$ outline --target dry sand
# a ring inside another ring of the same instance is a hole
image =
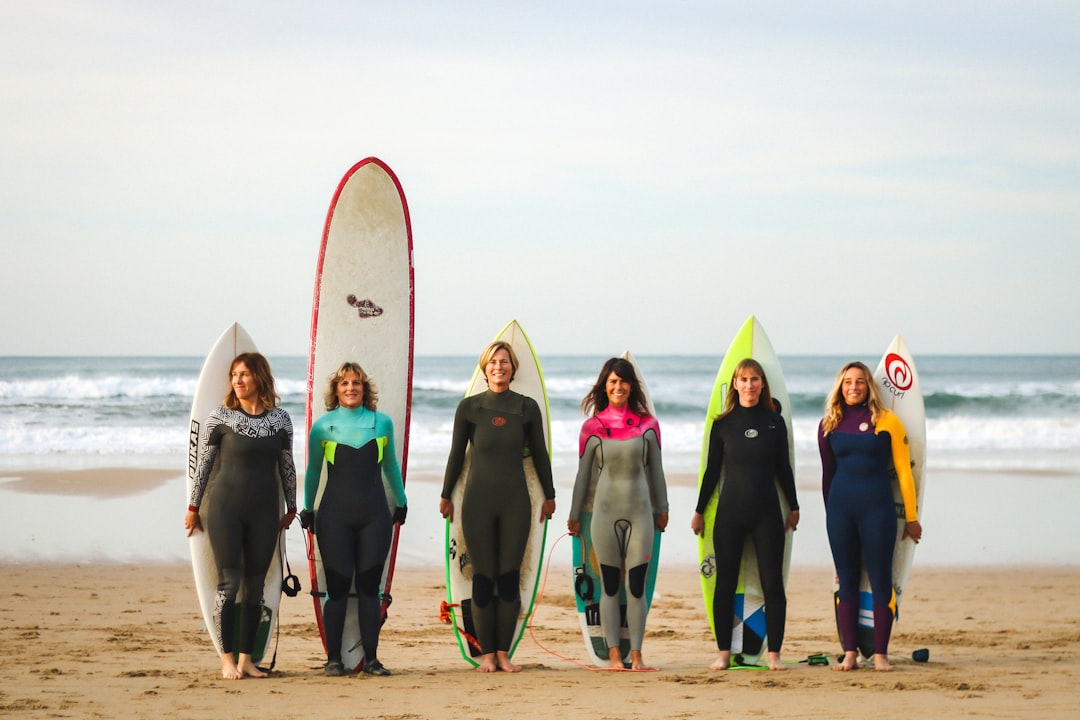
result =
[[[650,616],[644,657],[661,670],[651,673],[589,671],[548,652],[526,634],[514,659],[525,668],[521,674],[480,675],[461,660],[450,628],[437,620],[444,587],[440,568],[398,568],[393,590],[395,600],[382,637],[380,657],[395,674],[388,678],[326,678],[309,595],[284,599],[276,671],[266,680],[223,681],[198,610],[189,566],[179,565],[8,565],[1,566],[0,615],[0,716],[15,718],[398,718],[690,718],[736,713],[753,717],[790,718],[1080,718],[1080,568],[914,570],[892,647],[895,673],[841,673],[822,666],[794,665],[786,672],[706,670],[714,655],[693,568],[662,567],[658,585],[662,590]],[[817,652],[838,653],[830,607],[830,571],[796,568],[791,574],[785,660],[797,660]],[[580,660],[584,652],[570,593],[560,576],[552,578],[534,619],[535,637],[553,652]],[[909,659],[913,649],[930,650],[930,663],[918,664]]]

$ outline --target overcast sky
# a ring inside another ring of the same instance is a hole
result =
[[[1062,2],[723,2],[711,0],[495,2],[39,0],[6,5],[0,31],[0,354],[204,354],[226,325],[238,319],[268,354],[306,355],[317,252],[329,202],[343,174],[362,157],[378,156],[397,173],[409,201],[415,245],[416,349],[421,354],[475,354],[511,317],[519,319],[541,354],[720,353],[748,314],[758,315],[780,354],[877,353],[899,331],[915,353],[1080,353],[1080,3]]]

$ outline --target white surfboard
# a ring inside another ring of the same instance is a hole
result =
[[[700,577],[707,614],[714,637],[717,622],[729,622],[733,624],[731,652],[733,661],[753,665],[767,649],[764,596],[761,586],[754,543],[749,537],[745,542],[736,593],[733,618],[713,618],[713,600],[715,588],[715,552],[712,535],[716,508],[724,480],[724,472],[721,479],[704,512],[705,528],[703,537],[699,538]],[[713,421],[723,410],[726,396],[734,369],[743,359],[753,358],[761,364],[767,378],[773,399],[780,403],[781,414],[788,428],[789,458],[794,469],[794,448],[790,404],[783,373],[777,356],[760,322],[752,315],[739,330],[725,354],[718,372],[707,410],[699,474],[699,488],[707,463],[709,439]],[[783,575],[786,587],[789,572],[794,532],[786,530]],[[777,492],[780,502],[781,517],[784,522],[791,511],[787,499],[777,483]]]
[[[190,417],[189,458],[186,488],[185,506],[189,500],[198,463],[200,440],[206,419],[215,408],[222,406],[230,388],[229,375],[233,359],[240,353],[258,351],[249,334],[237,323],[233,323],[217,340],[206,358],[197,383]],[[214,630],[214,610],[218,581],[217,570],[207,531],[196,531],[190,536],[189,541],[195,583],[204,622],[216,652],[220,654],[221,648]],[[278,618],[283,579],[281,558],[284,551],[283,532],[278,539],[278,546],[265,579],[263,594],[263,617],[258,630],[252,657],[257,664],[261,661],[270,645]],[[281,515],[285,513],[285,502],[283,494],[280,498]]]
[[[923,514],[926,448],[926,422],[924,400],[914,360],[902,337],[898,333],[889,345],[874,372],[874,378],[885,407],[895,413],[903,425],[907,434],[919,517]],[[906,522],[903,500],[898,483],[894,475],[893,490],[897,518],[896,543],[893,559],[893,610],[895,619],[899,619],[899,608],[913,563],[916,544],[911,538],[903,538]],[[857,643],[860,653],[867,658],[872,656],[874,648],[873,630],[874,626],[872,594],[869,580],[864,567],[860,581],[859,604],[859,621],[857,633]]]
[[[379,397],[377,409],[393,420],[395,450],[404,481],[406,473],[413,368],[414,306],[411,226],[405,197],[399,181],[387,165],[374,157],[356,163],[341,180],[329,209],[320,250],[314,295],[308,370],[307,429],[326,411],[323,399],[328,378],[345,361],[358,362],[375,382]],[[343,666],[359,672],[364,661],[354,587],[348,603],[342,647]],[[323,613],[326,586],[318,537],[307,532],[309,565],[316,619],[325,648]],[[400,526],[393,524],[390,549],[380,584],[384,621],[390,603]],[[324,463],[315,502],[316,514],[325,488],[326,471]],[[398,503],[384,479],[387,502],[392,514]],[[308,447],[309,456],[322,450]]]
[[[457,622],[452,623],[462,657],[475,667],[481,652],[469,643],[463,632],[475,637],[472,627],[471,600],[473,571],[460,520],[463,515],[463,498],[468,476],[469,459],[467,454],[464,468],[451,496],[454,507],[453,521],[446,520],[445,555],[447,579],[447,604],[454,606]],[[523,462],[532,508],[530,515],[530,533],[520,572],[520,587],[521,609],[510,650],[511,658],[519,642],[534,607],[540,574],[548,521],[539,522],[541,509],[546,499],[531,457],[525,457]],[[519,363],[511,389],[536,401],[542,414],[545,440],[550,457],[551,442],[548,398],[540,365],[532,345],[517,321],[513,320],[504,327],[494,340],[506,341],[512,346]],[[488,388],[483,374],[478,367],[473,375],[466,397],[483,392]]]
[[[580,535],[572,538],[572,583],[578,615],[588,657],[596,667],[608,668],[607,646],[599,616],[599,602],[602,589],[602,580],[591,537],[591,521],[596,489],[594,481],[590,486],[582,506]],[[657,575],[662,534],[659,530],[654,530],[652,556],[647,572],[645,593],[647,605],[651,608]],[[620,636],[620,649],[625,665],[630,663],[630,636],[626,618],[626,591],[624,582],[620,590],[621,619]],[[632,364],[648,409],[648,414],[655,417],[655,409],[643,375],[634,356],[627,350],[621,356]]]

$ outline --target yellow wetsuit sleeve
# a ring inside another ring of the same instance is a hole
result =
[[[905,508],[905,518],[907,522],[914,522],[918,521],[915,484],[911,469],[910,448],[906,431],[898,417],[890,411],[885,411],[882,416],[878,418],[875,429],[875,433],[888,432],[890,436],[893,461],[897,475],[898,482]]]

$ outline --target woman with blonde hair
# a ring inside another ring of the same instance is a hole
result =
[[[327,598],[323,608],[324,631],[327,653],[326,676],[343,676],[347,673],[342,660],[342,643],[349,593],[354,583],[357,591],[357,612],[364,655],[362,673],[384,677],[391,674],[376,656],[382,620],[380,584],[392,540],[392,523],[405,523],[407,501],[394,444],[394,427],[390,416],[376,410],[378,395],[375,384],[359,364],[345,361],[329,378],[324,400],[327,411],[313,423],[309,435],[302,524],[318,537],[326,581]],[[326,481],[317,515],[314,510],[324,461],[327,467]],[[391,489],[398,505],[391,516],[384,489],[383,477]]]
[[[870,369],[861,362],[849,362],[842,367],[826,400],[824,419],[819,424],[818,443],[823,469],[822,488],[826,509],[826,525],[839,586],[837,616],[845,654],[842,662],[833,669],[844,671],[857,669],[857,634],[860,578],[864,562],[873,594],[874,638],[873,664],[878,671],[892,670],[887,654],[893,620],[892,599],[892,564],[896,540],[896,515],[891,478],[897,477],[904,501],[906,525],[903,535],[919,542],[922,532],[917,513],[915,491],[906,432],[898,417],[883,406]]]
[[[509,653],[521,606],[519,578],[532,523],[550,519],[555,509],[555,494],[540,408],[535,400],[509,389],[519,364],[511,344],[497,340],[486,347],[477,361],[488,385],[487,391],[464,398],[457,407],[439,509],[444,518],[453,519],[452,493],[465,464],[466,450],[471,447],[468,481],[464,491],[462,527],[474,571],[472,585],[472,617],[481,651],[479,672],[516,672],[521,669],[510,661]],[[532,457],[546,499],[539,518],[533,516],[522,460],[527,453]]]

